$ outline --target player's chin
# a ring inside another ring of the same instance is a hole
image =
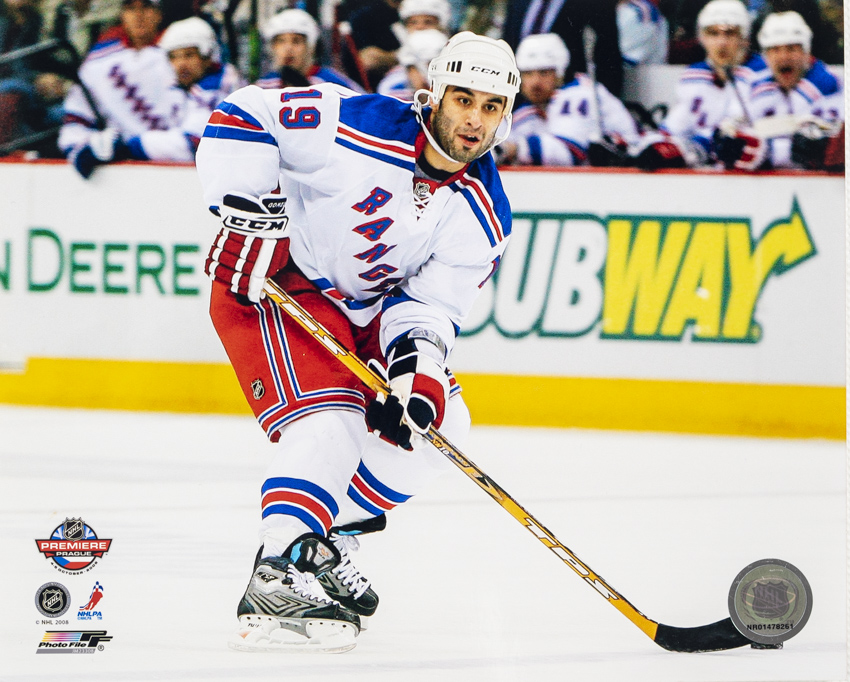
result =
[[[452,156],[458,160],[467,163],[472,161],[483,153],[485,146],[484,140],[476,138],[474,142],[465,137],[461,136],[458,140],[454,147]]]
[[[480,154],[480,145],[470,149],[456,144],[449,154],[452,158],[461,163],[469,163],[475,160]]]

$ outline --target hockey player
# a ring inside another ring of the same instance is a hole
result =
[[[80,85],[73,86],[64,102],[65,113],[58,141],[59,147],[82,176],[88,178],[96,166],[126,157],[126,147],[121,145],[121,136],[129,137],[153,130],[166,130],[177,123],[168,92],[174,82],[174,76],[164,51],[156,45],[162,16],[158,0],[124,0],[121,12],[121,25],[106,32],[95,45],[79,69]]]
[[[159,45],[166,53],[177,81],[169,90],[174,124],[167,130],[152,130],[125,138],[129,155],[132,159],[162,161],[192,161],[199,141],[211,113],[226,96],[245,85],[243,80],[232,64],[222,65],[216,36],[211,26],[200,17],[192,17],[170,24],[159,40]]]
[[[436,29],[448,34],[450,30],[451,18],[451,7],[448,0],[402,0],[398,10],[400,18],[405,30],[408,34],[418,31],[430,29]]]
[[[236,649],[342,651],[354,647],[363,619],[377,609],[377,595],[350,560],[358,534],[383,528],[386,513],[420,491],[450,464],[418,435],[434,424],[454,443],[464,441],[470,417],[446,366],[455,338],[480,288],[497,268],[510,235],[511,213],[489,150],[506,135],[520,78],[508,44],[466,32],[454,36],[429,67],[430,91],[418,91],[413,105],[380,95],[358,95],[330,83],[300,89],[266,90],[250,86],[233,94],[213,113],[198,150],[197,164],[206,202],[223,223],[208,257],[206,270],[213,279],[211,316],[252,410],[275,447],[262,490],[261,546],[251,578],[237,611],[241,625],[231,644]],[[272,278],[344,344],[365,359],[386,363],[392,395],[382,403],[261,292],[266,276]],[[314,576],[333,602],[313,597]]]
[[[617,21],[620,50],[625,68],[632,68],[642,64],[667,64],[669,42],[669,24],[659,9],[655,0],[619,0],[617,4]]]
[[[273,58],[274,69],[259,79],[256,83],[259,87],[270,89],[292,86],[304,86],[328,82],[337,84],[358,92],[362,92],[362,88],[346,76],[329,67],[319,66],[314,63],[316,46],[319,35],[319,28],[317,23],[309,13],[300,9],[285,9],[272,17],[265,25],[262,32]]]
[[[528,35],[518,46],[516,58],[522,76],[521,93],[526,101],[516,109],[511,134],[507,142],[500,146],[500,162],[528,165],[568,166],[583,165],[593,161],[595,165],[615,165],[617,153],[609,153],[613,140],[622,141],[623,148],[637,140],[639,133],[633,119],[622,103],[600,84],[595,84],[584,74],[577,74],[571,82],[564,86],[563,79],[571,58],[567,47],[557,34]],[[605,140],[598,129],[599,123],[609,139]],[[598,111],[598,120],[593,114]]]
[[[429,63],[436,57],[448,41],[448,35],[437,29],[426,29],[413,32],[407,35],[398,52],[399,64],[391,69],[378,85],[377,93],[392,96],[402,100],[411,101],[415,92],[421,89],[427,89],[427,71]]]
[[[746,6],[739,0],[710,0],[696,17],[699,40],[706,52],[706,59],[687,68],[680,78],[676,94],[676,102],[660,127],[660,134],[647,135],[635,152],[639,166],[649,169],[669,167],[694,167],[714,163],[713,136],[719,125],[728,115],[737,101],[738,93],[743,93],[754,78],[765,73],[766,65],[760,55],[748,54],[751,19]]]
[[[823,167],[824,155],[831,138],[837,136],[844,120],[844,94],[840,81],[830,72],[822,61],[813,58],[810,53],[812,32],[799,13],[790,11],[767,15],[757,38],[770,72],[751,83],[742,100],[730,113],[730,118],[721,125],[716,137],[717,157],[729,168],[752,170],[762,167],[800,167],[814,169]]]

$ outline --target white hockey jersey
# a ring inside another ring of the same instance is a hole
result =
[[[132,48],[124,31],[119,27],[107,32],[93,48],[80,67],[79,76],[92,98],[107,127],[115,128],[126,138],[154,130],[167,130],[179,122],[180,111],[169,94],[175,78],[165,52],[155,45],[139,49]],[[73,85],[64,102],[65,113],[58,141],[59,148],[66,154],[72,149],[86,144],[91,133],[98,129],[97,114],[88,101],[79,85]]]
[[[844,121],[845,115],[845,105],[843,87],[839,79],[830,72],[822,61],[813,59],[812,65],[794,89],[788,92],[783,91],[771,74],[755,79],[744,94],[744,101],[749,117],[755,122],[768,117],[792,117],[797,120],[810,115],[832,122]],[[774,167],[780,168],[793,166],[791,159],[791,134],[768,138],[768,158]],[[741,121],[747,118],[737,101],[728,115]]]
[[[621,138],[629,145],[635,144],[640,136],[636,123],[621,101],[607,90],[604,85],[597,83],[595,93],[592,80],[584,74],[577,74],[575,79],[557,91],[548,105],[546,114],[548,131],[563,141],[571,154],[573,162],[569,165],[581,165],[586,163],[589,144],[597,132]],[[596,130],[597,123],[594,119],[593,111],[598,101],[600,131]]]
[[[307,89],[264,90],[252,85],[233,94],[215,110],[201,140],[196,160],[206,202],[212,208],[219,206],[225,193],[239,191],[257,196],[280,187],[291,229],[290,255],[295,264],[356,325],[363,326],[381,312],[381,341],[383,349],[396,338],[417,326],[434,331],[450,348],[481,287],[498,266],[510,233],[512,215],[491,155],[487,153],[438,186],[423,210],[417,212],[414,182],[415,161],[426,141],[410,104],[382,95],[359,95],[329,83]]]
[[[730,81],[724,82],[717,78],[711,66],[705,61],[691,65],[685,70],[680,78],[676,92],[676,103],[670,110],[660,127],[663,132],[701,146],[706,151],[706,159],[713,150],[713,134],[723,120],[727,118],[737,104],[738,98],[733,88],[737,88],[740,95],[744,96],[751,82],[767,73],[767,67],[761,55],[752,55],[746,63],[734,69],[734,84]]]
[[[669,44],[669,26],[667,20],[652,0],[620,0],[617,5],[617,21],[620,49],[624,65],[632,67],[641,64],[662,64],[667,63]]]
[[[133,158],[138,159],[158,161],[192,161],[199,142],[211,113],[224,98],[236,90],[247,85],[233,65],[228,64],[223,66],[218,65],[216,69],[187,90],[174,83],[167,94],[175,113],[173,126],[167,130],[152,130],[124,138],[130,149]]]
[[[513,112],[512,128],[508,139],[517,145],[516,163],[523,165],[558,166],[571,166],[576,164],[575,159],[566,140],[558,137],[549,131],[547,124],[546,112],[535,105],[526,102]]]

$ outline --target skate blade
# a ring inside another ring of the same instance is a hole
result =
[[[342,653],[353,649],[356,645],[357,630],[353,625],[339,621],[325,620],[301,620],[292,623],[301,633],[283,626],[286,624],[271,616],[241,616],[239,628],[228,641],[228,647],[237,651],[281,653]]]

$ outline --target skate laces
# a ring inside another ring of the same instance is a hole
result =
[[[353,535],[338,535],[334,534],[332,541],[339,551],[341,556],[341,562],[331,572],[337,574],[343,585],[348,587],[357,600],[369,589],[371,583],[351,562],[350,553],[358,550],[360,545],[359,540]]]
[[[297,595],[319,603],[332,603],[329,599],[318,597],[313,590],[312,584],[315,580],[315,576],[311,573],[298,571],[292,563],[286,567],[286,572],[291,581],[290,586]]]

